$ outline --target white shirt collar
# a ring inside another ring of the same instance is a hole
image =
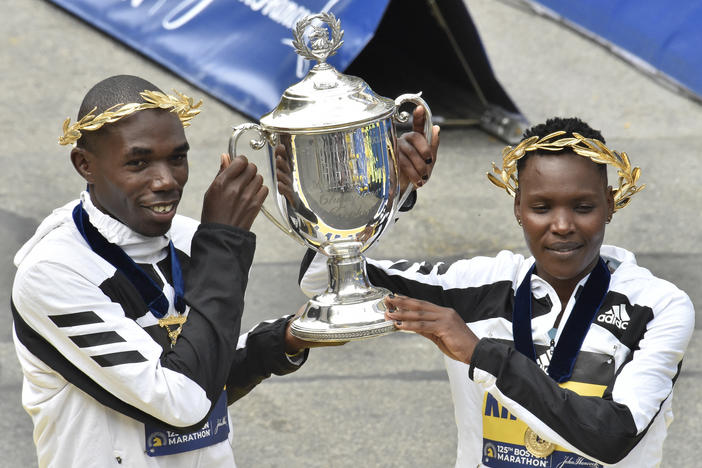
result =
[[[142,235],[134,231],[123,223],[99,210],[92,202],[88,191],[82,191],[80,199],[92,225],[110,242],[119,246],[137,263],[149,263],[161,260],[167,255],[166,249],[170,240],[170,231],[163,236],[151,237]]]

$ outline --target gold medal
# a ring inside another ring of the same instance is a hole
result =
[[[524,443],[527,450],[536,457],[541,458],[545,458],[555,451],[556,445],[546,440],[541,438],[533,431],[528,426],[524,435]]]
[[[163,318],[158,320],[159,326],[167,328],[166,329],[169,337],[171,341],[171,348],[175,345],[178,338],[182,330],[183,323],[187,320],[187,316],[183,315],[178,316],[171,316]],[[179,325],[175,330],[171,330],[169,327],[175,325]]]

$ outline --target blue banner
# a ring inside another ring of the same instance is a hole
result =
[[[639,0],[527,0],[539,10],[539,4],[547,8],[539,12],[563,21],[587,35],[609,47],[624,58],[650,74],[659,76],[697,100],[702,100],[702,22],[702,3],[698,0],[650,0],[643,2]]]
[[[305,76],[311,63],[299,57],[292,47],[292,29],[297,21],[310,14],[330,11],[338,18],[345,33],[343,47],[327,61],[340,70],[344,70],[364,48],[373,36],[389,0],[49,0],[65,9],[169,69],[178,75],[250,117],[257,119],[275,107],[285,89]]]

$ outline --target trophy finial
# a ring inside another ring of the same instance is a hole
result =
[[[344,33],[340,26],[340,21],[331,13],[326,12],[308,16],[297,22],[293,31],[293,46],[298,54],[303,57],[310,60],[316,60],[321,64],[325,63],[327,58],[335,54],[343,43],[342,37]],[[313,20],[319,20],[327,25],[331,32],[331,40],[326,27],[322,25],[312,25]],[[312,29],[308,36],[310,44],[308,48],[304,35],[305,32],[310,25]]]

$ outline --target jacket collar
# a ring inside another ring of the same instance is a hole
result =
[[[148,263],[158,261],[167,256],[167,249],[170,238],[170,231],[163,236],[151,237],[142,235],[134,231],[121,222],[99,210],[92,202],[88,191],[83,191],[80,196],[83,207],[89,216],[90,222],[106,240],[119,246],[137,263]]]

